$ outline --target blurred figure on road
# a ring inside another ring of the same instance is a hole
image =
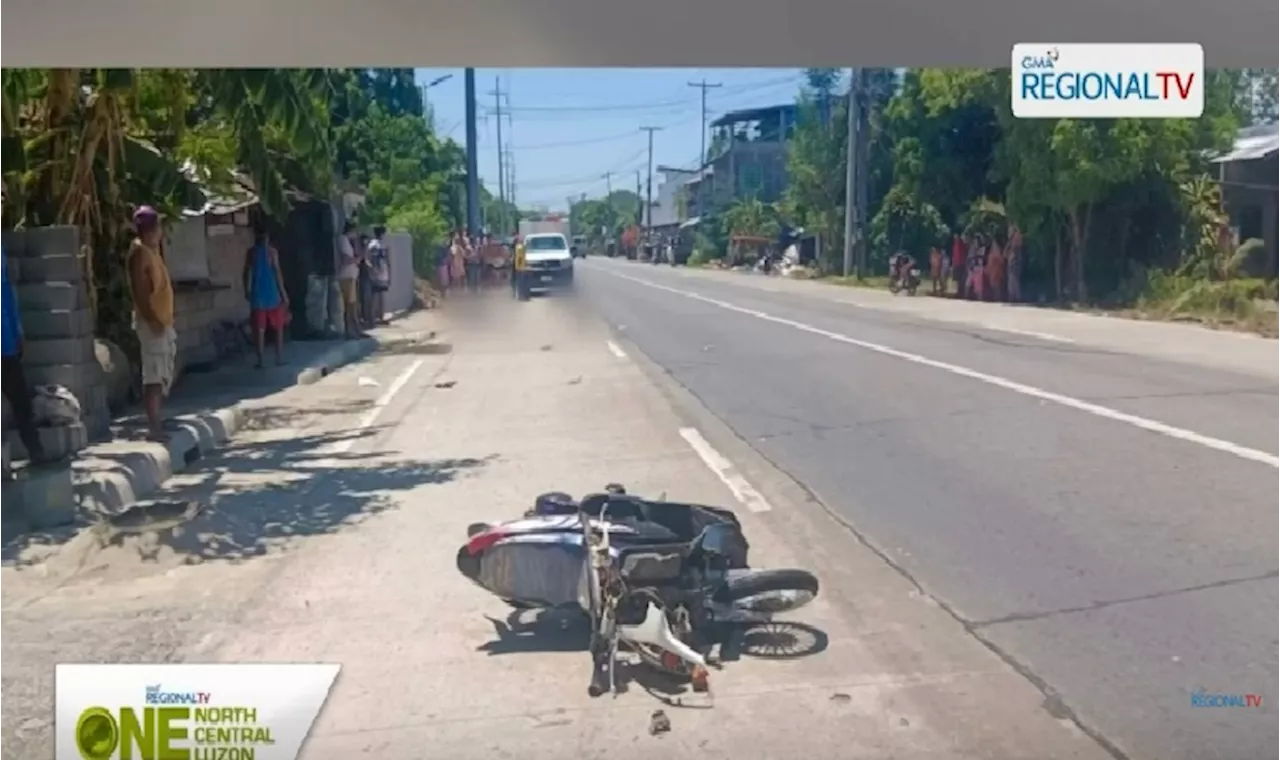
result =
[[[256,355],[255,368],[263,368],[265,336],[267,329],[274,331],[274,352],[277,365],[284,365],[284,330],[288,315],[289,300],[285,289],[277,250],[271,246],[266,228],[259,222],[255,229],[255,243],[246,253],[242,276],[249,305]],[[344,292],[344,302],[348,299]]]
[[[386,228],[382,226],[376,226],[373,231],[373,237],[368,246],[367,251],[372,292],[371,303],[372,307],[371,324],[385,324],[385,294],[391,286],[391,276],[389,254],[384,239]]]
[[[370,243],[369,237],[363,234],[359,236],[356,248],[356,256],[358,264],[358,282],[357,292],[358,296],[357,323],[358,327],[365,328],[372,326],[373,292],[370,264],[367,251]]]
[[[1008,301],[1013,302],[1020,302],[1022,298],[1021,289],[1021,280],[1023,261],[1023,237],[1020,229],[1016,223],[1010,223],[1006,252],[1006,277]]]
[[[521,238],[517,235],[514,241],[513,270],[512,285],[514,295],[521,301],[528,300],[529,293],[527,269],[526,248]]]
[[[969,300],[985,300],[985,254],[986,248],[984,238],[981,233],[974,233],[968,252],[966,261],[967,269],[967,278],[964,293],[964,297]]]
[[[934,295],[939,295],[945,293],[946,285],[944,280],[945,276],[944,257],[942,252],[938,246],[932,246],[929,253],[931,285],[931,290]]]
[[[450,275],[451,287],[462,288],[465,284],[465,249],[466,245],[465,234],[462,229],[455,230],[450,253]]]
[[[998,240],[993,238],[990,243],[987,255],[985,268],[988,299],[994,301],[1003,301],[1005,289],[1005,259]]]
[[[361,315],[360,317],[361,301],[359,291],[360,269],[360,256],[357,251],[358,240],[355,224],[348,221],[344,224],[343,232],[338,241],[339,247],[338,276],[344,314],[344,334],[348,339],[360,336]]]
[[[967,243],[960,234],[956,232],[952,238],[950,270],[956,287],[955,293],[957,298],[964,298],[967,273],[966,263],[967,255]]]
[[[479,292],[481,274],[480,239],[478,238],[468,240],[464,252],[464,270],[467,290],[472,293]]]
[[[451,282],[450,265],[452,244],[451,240],[447,240],[436,246],[436,278],[439,291],[442,297],[447,297]]]

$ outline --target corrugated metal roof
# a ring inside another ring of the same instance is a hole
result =
[[[1280,124],[1272,123],[1271,124],[1257,125],[1241,129],[1237,134],[1235,142],[1230,151],[1211,160],[1215,163],[1230,163],[1257,160],[1265,157],[1280,150]]]
[[[711,122],[709,126],[716,127],[731,125],[739,122],[772,119],[776,119],[785,114],[793,117],[798,111],[798,107],[793,103],[773,106],[749,108],[728,112]]]

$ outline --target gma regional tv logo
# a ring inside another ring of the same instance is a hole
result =
[[[55,675],[55,760],[292,760],[297,757],[339,671],[339,665],[319,664],[252,665],[248,664],[213,664],[205,665],[57,665]]]
[[[1199,118],[1204,111],[1204,54],[1200,44],[1077,44],[1025,43],[1014,46],[1011,58],[1011,104],[1016,118]]]

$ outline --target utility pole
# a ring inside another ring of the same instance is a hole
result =
[[[849,277],[855,270],[855,236],[860,235],[857,185],[859,172],[857,147],[860,122],[859,118],[861,77],[859,68],[851,68],[847,125],[846,195],[842,276]],[[862,276],[860,269],[857,275]]]
[[[646,237],[649,235],[652,221],[652,196],[653,164],[653,145],[654,133],[662,129],[659,127],[641,127],[641,130],[648,132],[648,179],[646,187],[645,200],[645,220],[644,224]]]
[[[708,162],[707,157],[707,96],[708,90],[721,87],[723,83],[708,83],[705,79],[700,82],[690,82],[688,86],[700,88],[701,94],[701,150],[698,164],[699,176],[698,193],[699,197],[698,207],[700,214],[705,208],[703,201],[705,194],[705,168]]]
[[[497,133],[496,138],[498,165],[498,183],[500,210],[498,222],[501,226],[500,236],[505,237],[509,228],[507,216],[505,164],[504,159],[504,145],[502,135],[502,102],[501,81],[499,77],[495,77],[495,87],[491,94],[494,96]]]
[[[870,132],[866,72],[862,69],[858,69],[857,107],[857,132],[853,147],[856,151],[858,169],[855,186],[855,197],[857,212],[857,230],[855,258],[857,272],[859,280],[868,276],[868,235],[867,231],[869,206],[869,138]]]
[[[518,205],[516,187],[516,169],[513,151],[508,147],[506,154],[506,158],[508,173],[507,189],[511,205],[518,210]]]
[[[641,206],[643,193],[642,174],[640,170],[636,170],[636,194],[638,202],[637,217],[636,222],[637,226],[643,225],[645,216],[644,210]]]
[[[708,90],[721,87],[722,83],[708,83],[705,79],[700,82],[691,82],[687,84],[691,87],[695,87],[701,89],[701,151],[699,163],[700,167],[706,164],[707,136],[707,96]]]
[[[465,68],[465,96],[467,180],[467,227],[470,235],[476,235],[479,231],[479,195],[477,113],[475,68]]]
[[[612,171],[608,171],[603,175],[606,182],[606,189],[605,206],[609,228],[608,236],[611,240],[616,231],[616,216],[617,212],[612,200]]]

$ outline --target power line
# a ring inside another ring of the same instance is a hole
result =
[[[550,105],[510,106],[509,111],[517,115],[526,116],[563,114],[576,116],[584,114],[601,113],[619,113],[681,109],[698,103],[700,99],[688,97],[664,101],[639,104],[633,103],[600,104],[592,105]],[[722,87],[724,91],[711,97],[723,99],[776,88],[782,85],[793,85],[801,83],[803,77],[795,75],[766,81]]]
[[[574,177],[554,177],[529,181],[539,187],[559,187],[571,184],[593,184],[603,179],[606,174],[620,174],[632,170],[634,164],[645,156],[648,148],[642,148],[634,154],[616,164],[604,173],[598,172],[587,175],[581,175]]]

